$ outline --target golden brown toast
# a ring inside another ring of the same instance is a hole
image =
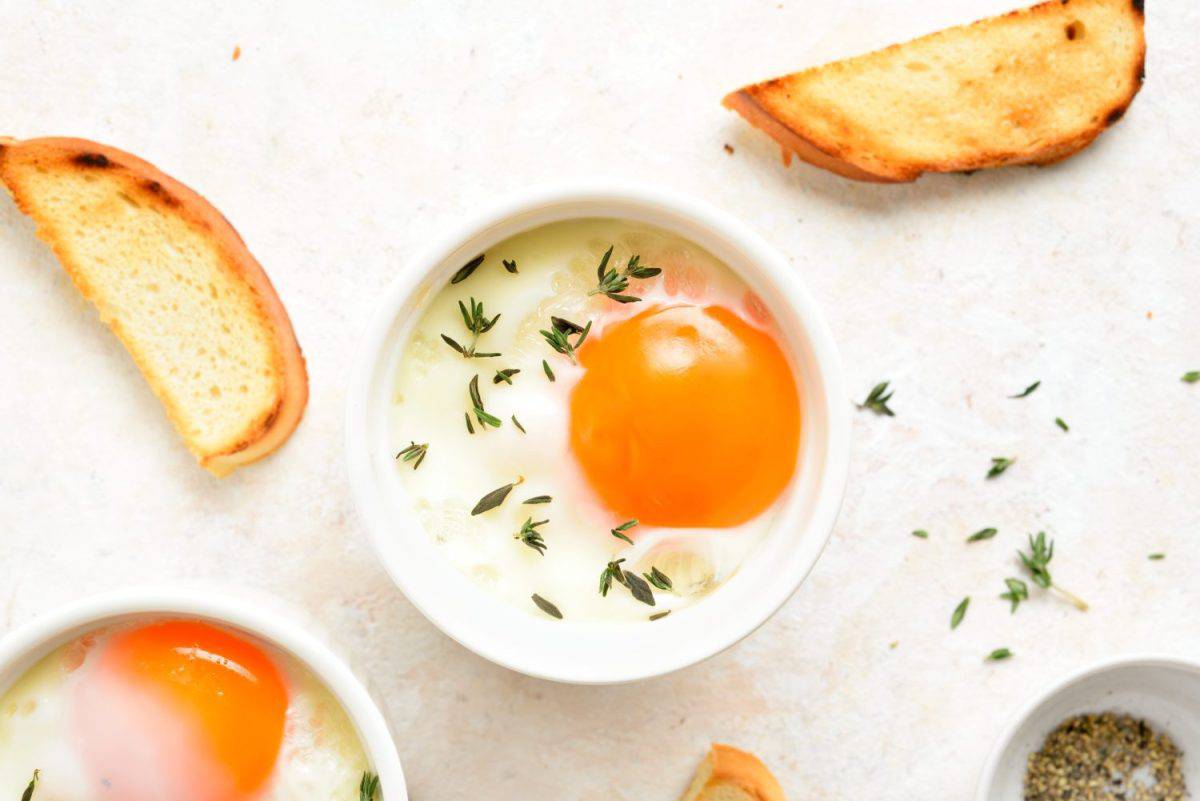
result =
[[[713,744],[709,753],[699,767],[691,785],[680,801],[787,801],[779,783],[762,762],[754,755],[727,745]]]
[[[725,97],[724,104],[773,137],[784,149],[785,164],[792,155],[851,179],[885,182],[912,181],[924,172],[951,172],[1020,164],[1049,164],[1079,152],[1124,114],[1142,84],[1145,52],[1143,0],[1052,0],[1036,6],[935,33],[874,52],[746,87]]]
[[[39,237],[50,245],[77,288],[92,303],[132,356],[188,447],[207,470],[219,476],[271,453],[286,440],[301,419],[308,393],[305,364],[287,314],[264,271],[225,218],[201,196],[144,161],[120,150],[81,139],[48,138],[19,141],[0,137],[0,177],[21,210],[35,220]]]

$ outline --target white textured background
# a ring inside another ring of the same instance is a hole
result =
[[[205,194],[231,219],[267,269],[289,310],[308,360],[313,392],[305,421],[281,454],[219,482],[194,466],[120,346],[103,329],[7,198],[0,201],[0,630],[81,595],[153,579],[206,579],[262,589],[301,603],[350,646],[387,700],[416,800],[674,799],[712,738],[754,749],[776,770],[792,799],[966,799],[1002,720],[1042,684],[1097,657],[1145,648],[1200,656],[1196,567],[1200,560],[1200,387],[1180,383],[1183,371],[1200,368],[1200,60],[1200,7],[1189,0],[1150,0],[1148,82],[1126,118],[1086,153],[1060,166],[933,178],[897,188],[853,184],[805,166],[782,170],[774,147],[718,106],[722,94],[742,84],[1006,9],[1009,0],[786,0],[780,2],[456,2],[292,3],[0,2],[0,132],[21,137],[59,133],[94,138],[138,153]],[[734,649],[677,675],[628,687],[564,687],[518,676],[475,657],[434,630],[395,590],[369,552],[346,489],[341,420],[349,362],[374,300],[425,238],[510,192],[578,175],[642,180],[695,194],[740,216],[788,255],[828,314],[857,396],[883,377],[895,382],[894,420],[857,413],[850,485],[837,531],[811,578],[772,622]],[[1054,575],[1095,605],[1088,615],[1041,596],[1012,616],[997,595],[1025,532],[1045,527],[1059,540]],[[992,455],[1020,459],[998,482],[981,480]],[[963,594],[976,598],[964,625],[951,634],[947,617]],[[964,535],[989,524],[1002,531],[994,541],[965,547]],[[1018,654],[1009,664],[984,665],[981,655],[1004,644]],[[1004,398],[1040,377],[1043,387],[1023,402]]]

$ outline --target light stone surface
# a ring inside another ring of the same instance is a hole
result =
[[[81,595],[153,580],[210,580],[267,591],[302,605],[349,647],[388,701],[414,799],[674,799],[711,739],[754,749],[774,768],[793,799],[966,799],[1007,715],[1050,680],[1100,657],[1142,649],[1200,656],[1195,567],[1200,559],[1200,387],[1180,383],[1183,371],[1200,368],[1200,169],[1200,5],[1182,0],[1149,3],[1147,84],[1126,118],[1084,154],[1056,167],[937,177],[898,187],[853,184],[803,165],[782,169],[775,147],[718,105],[738,85],[1007,9],[1007,0],[822,0],[771,2],[444,2],[296,3],[2,2],[0,36],[2,133],[23,137],[61,133],[98,139],[138,153],[206,195],[232,220],[268,271],[290,312],[311,369],[311,406],[293,440],[275,457],[219,482],[193,465],[130,362],[8,200],[0,200],[0,420],[0,631]],[[347,491],[341,431],[348,367],[372,304],[417,247],[500,197],[542,183],[594,176],[644,181],[702,197],[741,217],[787,255],[823,307],[840,345],[856,400],[883,377],[894,381],[896,418],[854,415],[855,450],[844,510],[824,557],[794,599],[754,636],[705,663],[663,679],[609,688],[560,686],[519,676],[476,657],[439,633],[395,589],[372,556]],[[1043,528],[1058,540],[1055,577],[1093,603],[1086,615],[1041,592],[1013,616],[997,596],[1026,532]],[[990,456],[1019,459],[999,481],[983,481]],[[963,595],[974,599],[964,624],[951,634],[948,617]],[[999,645],[1015,650],[1010,663],[986,665],[981,656]],[[964,536],[991,524],[998,538],[966,547]],[[1037,378],[1043,386],[1025,401],[1005,398]]]

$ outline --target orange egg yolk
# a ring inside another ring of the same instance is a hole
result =
[[[681,305],[653,308],[606,328],[601,336],[587,341],[578,354],[585,372],[571,394],[570,442],[573,452],[592,488],[615,514],[651,525],[678,527],[730,527],[748,521],[769,507],[788,485],[796,465],[801,423],[797,389],[788,361],[775,339],[722,306]]]
[[[156,696],[173,714],[186,719],[202,747],[209,752],[209,763],[226,774],[224,785],[234,788],[230,799],[248,798],[261,788],[273,771],[283,736],[288,697],[284,681],[273,660],[258,646],[227,631],[198,621],[168,621],[116,633],[102,656],[107,666],[124,674],[130,683]]]

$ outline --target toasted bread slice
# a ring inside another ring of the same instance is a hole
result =
[[[80,139],[49,138],[20,141],[0,137],[0,176],[21,210],[34,219],[40,237],[50,245],[79,291],[92,303],[129,352],[163,405],[186,445],[208,471],[220,476],[271,453],[285,441],[301,419],[308,395],[306,368],[288,317],[269,280],[231,225],[204,198],[144,161],[116,149]]]
[[[1021,11],[938,32],[875,52],[746,87],[725,97],[724,104],[779,141],[787,163],[792,152],[806,161],[852,179],[886,182],[912,181],[924,172],[952,172],[1018,164],[1046,164],[1066,158],[1090,144],[1103,130],[1121,118],[1142,84],[1145,51],[1143,0],[1053,0]]]
[[[680,801],[786,801],[783,791],[777,780],[760,760],[750,753],[723,744],[713,744],[709,753],[699,767],[691,785]]]

